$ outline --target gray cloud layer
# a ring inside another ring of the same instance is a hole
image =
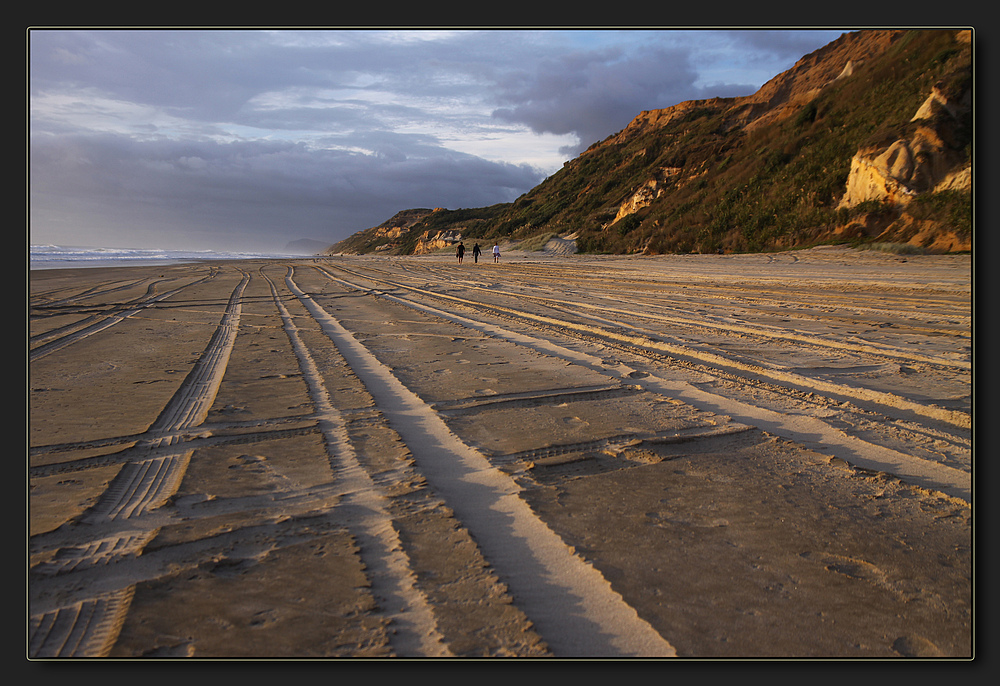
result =
[[[29,32],[30,128],[30,239],[32,243],[203,249],[280,250],[290,239],[307,238],[333,242],[411,207],[475,207],[514,200],[591,144],[620,130],[640,112],[696,98],[749,94],[804,55],[838,37],[841,31],[359,31],[33,30]]]

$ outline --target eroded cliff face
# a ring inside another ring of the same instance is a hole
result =
[[[642,112],[620,133],[592,147],[622,143],[631,137],[651,128],[663,127],[697,109],[712,109],[724,112],[728,127],[751,131],[757,127],[795,115],[826,86],[841,79],[850,77],[859,64],[885,51],[906,32],[901,30],[890,30],[843,35],[840,39],[801,58],[791,69],[776,76],[766,83],[754,95],[731,98],[718,98],[683,102],[667,108]],[[844,197],[868,199],[899,195],[905,193],[891,175],[882,173],[885,163],[875,171],[868,157],[856,157],[857,172],[852,167],[851,182],[854,186]],[[665,193],[665,178],[658,174],[639,188],[621,204],[615,218],[608,226],[648,206]],[[912,158],[913,151],[893,150],[892,157]]]
[[[852,208],[869,201],[904,209],[918,194],[970,189],[972,181],[971,164],[963,147],[961,129],[971,127],[972,83],[959,81],[961,89],[953,83],[935,86],[912,117],[910,134],[882,145],[860,148],[851,160],[850,173],[837,208]],[[663,126],[700,108],[724,112],[727,126],[750,131],[762,125],[797,115],[822,89],[842,79],[850,78],[861,64],[891,47],[906,31],[883,31],[849,35],[801,59],[793,68],[775,77],[752,96],[684,102],[666,109],[643,112],[623,131],[598,145],[619,144],[647,129]],[[883,221],[885,215],[862,216],[852,221],[851,227],[869,236],[881,233],[880,238],[918,244],[938,250],[969,250],[971,239],[902,213],[895,220]],[[670,190],[668,181],[684,182],[658,172],[621,203],[615,217],[605,228],[649,206]],[[956,31],[955,43],[971,43],[971,31]],[[834,234],[850,233],[849,227],[836,227]]]
[[[853,224],[868,224],[867,235],[877,234],[876,240],[917,245],[934,251],[949,252],[972,250],[971,236],[914,216],[909,208],[919,194],[938,193],[945,191],[970,191],[972,184],[971,157],[963,150],[964,130],[971,128],[972,88],[970,81],[957,88],[952,83],[948,89],[940,84],[934,87],[910,121],[914,126],[911,134],[884,145],[861,149],[852,157],[850,173],[838,208],[852,208],[871,201],[900,210],[897,218],[881,227],[878,222],[878,212],[858,218]],[[958,41],[970,41],[969,32],[964,31],[957,34]],[[838,232],[848,231],[850,227],[839,227]]]
[[[913,118],[913,122],[927,122],[916,128],[912,136],[895,140],[885,148],[859,150],[852,159],[847,185],[839,207],[852,207],[866,201],[874,200],[905,206],[918,193],[966,189],[971,187],[971,164],[948,141],[955,137],[949,134],[952,127],[962,125],[961,120],[971,110],[971,91],[966,91],[956,100],[946,96],[936,87]]]
[[[447,230],[435,232],[424,231],[418,239],[412,254],[417,255],[422,255],[436,252],[442,249],[457,245],[462,239],[460,231],[452,230]]]
[[[667,191],[666,186],[667,181],[679,175],[684,169],[677,167],[666,167],[660,169],[654,178],[650,179],[637,190],[621,205],[616,216],[608,225],[613,224],[621,219],[650,205]]]

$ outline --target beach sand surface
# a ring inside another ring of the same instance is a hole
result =
[[[28,658],[709,658],[973,658],[972,260],[970,255],[908,256],[832,247],[770,254],[631,257],[504,252],[499,263],[442,256],[309,258],[30,272]]]

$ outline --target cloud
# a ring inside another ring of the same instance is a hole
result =
[[[400,209],[425,206],[466,207],[483,206],[512,199],[540,181],[540,174],[531,167],[485,161],[477,157],[434,148],[421,155],[408,155],[397,148],[395,154],[367,154],[338,150],[317,150],[297,142],[240,141],[230,142],[157,140],[139,141],[112,135],[88,136],[36,142],[32,147],[31,186],[32,221],[44,222],[61,230],[59,243],[87,244],[86,240],[72,238],[80,232],[100,236],[111,227],[120,227],[116,245],[142,247],[163,244],[165,231],[173,244],[193,248],[220,248],[238,243],[249,249],[278,249],[289,240],[308,236],[333,242],[356,231],[382,222]],[[408,141],[407,150],[414,153],[413,141]]]
[[[33,242],[144,247],[279,249],[290,240],[308,238],[333,242],[411,207],[479,207],[516,199],[591,144],[624,128],[639,112],[696,98],[751,93],[768,79],[838,34],[670,31],[496,31],[32,30],[29,34],[29,104],[30,238]]]
[[[694,85],[697,75],[690,63],[686,49],[644,48],[626,55],[621,49],[577,52],[544,60],[532,69],[510,74],[499,84],[501,91],[499,98],[507,106],[497,108],[492,115],[504,121],[522,123],[539,133],[572,134],[578,138],[578,145],[562,148],[568,154],[577,154],[593,143],[622,129],[641,111],[669,106],[702,95]]]

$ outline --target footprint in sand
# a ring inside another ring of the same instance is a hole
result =
[[[563,423],[572,428],[582,429],[589,426],[589,422],[575,416],[570,417],[563,417]]]
[[[812,553],[803,553],[801,557],[822,563],[827,570],[852,578],[867,581],[881,585],[885,584],[887,580],[885,572],[878,567],[864,560],[832,554]]]

